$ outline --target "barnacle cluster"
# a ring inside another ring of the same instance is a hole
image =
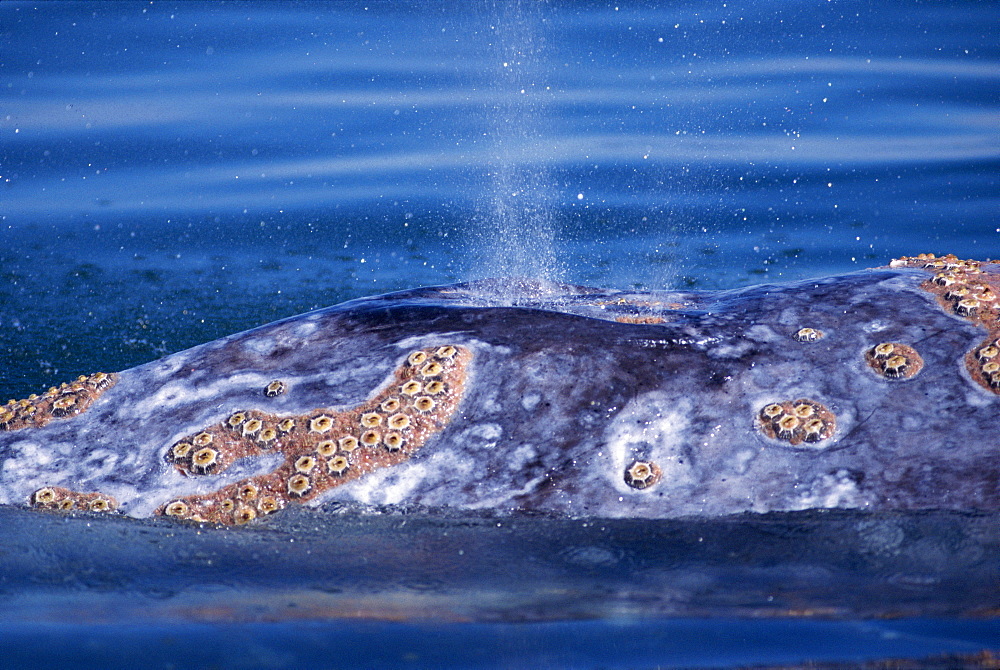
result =
[[[785,401],[768,404],[759,411],[757,418],[757,428],[767,437],[787,442],[793,446],[797,446],[803,443],[815,443],[820,442],[832,436],[836,428],[835,415],[827,407],[815,401],[803,398],[792,401]]]
[[[49,486],[37,490],[31,495],[30,502],[36,508],[50,509],[64,511],[72,511],[76,510],[94,512],[108,512],[115,511],[118,507],[118,501],[111,496],[97,492],[81,493],[63,487]]]
[[[223,420],[178,441],[167,450],[165,459],[186,475],[218,474],[240,458],[276,452],[285,455],[282,464],[275,471],[230,484],[211,494],[176,499],[161,507],[160,513],[172,517],[225,524],[242,524],[276,511],[291,502],[306,502],[324,491],[376,470],[405,461],[449,421],[461,398],[470,351],[461,347],[447,345],[412,351],[394,373],[391,382],[372,399],[353,409],[337,412],[325,408],[293,416],[280,416],[253,409],[234,411]]]
[[[917,351],[907,344],[883,342],[865,351],[865,360],[874,372],[888,379],[909,379],[916,375],[923,367],[923,360]]]
[[[101,394],[115,384],[119,378],[116,374],[96,373],[79,377],[74,382],[64,383],[39,395],[33,394],[26,399],[10,400],[0,408],[0,430],[11,431],[31,427],[41,427],[56,419],[73,417],[88,409]]]
[[[663,317],[650,315],[623,315],[615,317],[615,321],[620,323],[641,324],[659,324],[667,322]]]
[[[921,254],[914,257],[905,257],[891,261],[890,267],[905,267],[920,268],[934,274],[920,286],[937,296],[938,302],[949,312],[966,319],[984,328],[989,335],[965,355],[966,366],[973,379],[987,390],[1000,395],[1000,313],[1000,274],[982,267],[993,264],[989,261],[962,260],[953,255],[937,256],[930,254]]]

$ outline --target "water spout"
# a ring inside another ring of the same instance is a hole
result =
[[[491,80],[493,91],[485,113],[485,139],[490,145],[491,160],[487,166],[488,185],[479,203],[474,225],[472,257],[477,263],[470,271],[470,278],[494,277],[520,277],[557,281],[562,274],[556,255],[556,223],[554,217],[554,190],[546,164],[543,135],[547,115],[545,107],[550,93],[546,84],[545,36],[546,16],[543,3],[515,1],[511,2],[490,2],[486,8],[493,73]]]

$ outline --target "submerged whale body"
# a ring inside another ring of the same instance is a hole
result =
[[[171,517],[228,524],[247,523],[293,504],[326,502],[548,512],[567,515],[658,518],[827,508],[996,510],[1000,505],[998,394],[1000,390],[1000,265],[923,255],[894,261],[891,267],[787,284],[718,292],[623,292],[528,281],[489,281],[408,291],[347,302],[211,342],[117,374],[98,373],[0,407],[0,503]]]

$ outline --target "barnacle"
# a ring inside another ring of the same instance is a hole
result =
[[[375,428],[381,425],[382,421],[382,415],[375,412],[363,414],[360,421],[361,425],[367,428]]]
[[[80,376],[76,381],[51,388],[42,395],[31,394],[28,399],[11,400],[0,408],[0,431],[12,431],[30,427],[41,427],[56,419],[67,419],[77,416],[88,409],[105,392],[117,382],[118,374],[96,373],[88,376]]]
[[[159,510],[161,514],[190,520],[239,525],[281,509],[287,502],[307,502],[331,487],[343,484],[380,468],[392,466],[407,459],[448,423],[460,400],[465,381],[466,368],[473,354],[466,348],[449,345],[412,351],[381,392],[355,408],[340,411],[322,408],[294,416],[277,416],[251,408],[233,412],[222,422],[177,441],[166,452],[165,459],[186,475],[218,474],[240,458],[272,452],[284,455],[284,460],[273,472],[248,478],[222,487],[213,493],[194,495],[170,502]],[[430,378],[424,383],[414,378]]]
[[[925,269],[942,269],[920,286],[936,296],[939,302],[948,312],[984,328],[988,336],[965,355],[965,365],[972,379],[984,389],[995,394],[1000,394],[1000,379],[995,379],[996,374],[985,369],[985,365],[996,356],[997,339],[1000,334],[1000,309],[996,297],[1000,287],[1000,274],[983,270],[979,261],[958,259],[955,255],[940,256],[922,254],[913,258],[906,257],[892,261],[891,267],[921,267]]]
[[[923,359],[913,347],[900,343],[881,343],[868,350],[865,354],[865,359],[869,366],[874,372],[887,379],[909,379],[916,375],[922,368],[924,364]]]
[[[287,386],[282,380],[276,380],[271,382],[265,387],[264,394],[268,397],[275,397],[286,392]]]
[[[310,491],[312,487],[310,479],[305,474],[297,474],[288,479],[287,484],[287,490],[290,495],[297,497],[301,497]]]
[[[824,405],[813,400],[804,398],[798,400],[773,403],[764,406],[757,414],[756,427],[766,437],[786,442],[793,446],[798,446],[804,442],[813,443],[820,442],[829,438],[834,434],[836,427],[836,416]]]
[[[324,415],[320,415],[310,420],[309,424],[311,432],[320,433],[324,433],[330,430],[333,425],[333,420],[330,416]]]
[[[328,471],[338,476],[343,474],[348,468],[350,464],[349,459],[346,457],[341,455],[330,459],[327,462]]]
[[[404,439],[401,434],[393,432],[386,435],[384,439],[384,444],[389,451],[397,451],[403,448],[404,443]]]
[[[625,471],[624,476],[625,483],[629,486],[636,489],[645,489],[657,482],[660,478],[662,473],[660,469],[656,463],[651,461],[633,461]]]
[[[799,342],[804,342],[806,343],[815,342],[823,338],[825,335],[822,331],[809,327],[803,327],[797,331],[792,336],[793,339]]]
[[[436,404],[434,400],[428,396],[420,396],[414,400],[414,407],[421,412],[429,412],[433,410]]]
[[[30,502],[33,507],[62,511],[70,511],[77,509],[92,512],[103,513],[116,510],[118,506],[117,500],[111,496],[96,492],[87,493],[74,491],[63,487],[50,486],[38,489],[30,497]]]

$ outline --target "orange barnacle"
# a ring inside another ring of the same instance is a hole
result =
[[[350,464],[348,458],[342,455],[329,459],[327,462],[327,466],[330,473],[337,475],[341,475],[348,469]]]
[[[435,360],[424,365],[420,370],[420,375],[423,377],[433,377],[441,374],[444,370],[443,366]]]
[[[425,393],[432,395],[438,395],[445,391],[446,387],[444,383],[438,380],[435,380],[428,383],[425,388]]]
[[[311,456],[302,456],[295,461],[294,467],[298,472],[306,474],[312,471],[316,464],[316,460]]]
[[[657,464],[651,461],[634,461],[625,471],[624,475],[625,483],[629,486],[636,489],[643,489],[647,488],[655,483],[660,479],[661,471]]]
[[[979,305],[980,301],[975,298],[966,298],[961,300],[956,304],[955,309],[957,315],[971,317],[975,315]]]
[[[274,380],[267,385],[264,390],[264,394],[268,397],[275,397],[286,392],[287,386],[282,380]]]
[[[355,450],[359,445],[359,439],[353,436],[346,436],[338,439],[338,446],[340,450],[349,453]]]
[[[242,433],[244,437],[251,437],[256,435],[260,431],[263,426],[263,422],[259,419],[254,418],[246,421],[242,426]]]
[[[990,361],[1000,355],[1000,349],[990,344],[989,346],[979,349],[977,353],[977,357],[980,362]]]
[[[258,487],[252,483],[248,482],[240,486],[238,493],[239,496],[242,500],[249,501],[256,499],[258,495],[259,491]]]
[[[780,439],[790,440],[794,437],[794,433],[799,427],[801,422],[797,417],[790,415],[784,417],[777,422],[777,434]]]
[[[218,453],[216,450],[210,447],[206,447],[194,452],[191,458],[191,468],[193,472],[204,474],[208,473],[217,466],[219,462]]]
[[[884,378],[898,380],[911,379],[923,368],[923,359],[912,346],[896,342],[897,343],[882,343],[865,352],[865,359],[871,369]]]
[[[187,517],[190,510],[186,503],[178,500],[167,504],[164,508],[164,514],[168,516],[183,517]]]
[[[370,428],[375,428],[381,425],[383,417],[379,413],[372,412],[361,415],[360,423],[363,427]]]
[[[49,486],[38,490],[33,493],[31,499],[32,503],[36,506],[46,506],[51,505],[57,502],[58,496],[55,490]]]
[[[226,524],[240,524],[276,511],[291,502],[302,502],[371,471],[403,462],[448,424],[461,399],[471,352],[461,347],[449,346],[413,351],[372,398],[351,409],[318,408],[293,416],[279,416],[256,409],[239,410],[220,423],[196,433],[168,449],[168,458],[187,474],[211,474],[246,456],[258,456],[268,447],[282,454],[283,460],[272,472],[231,483],[211,494],[200,494],[173,501],[161,509],[161,513],[191,520],[204,520]],[[16,404],[3,412],[24,411]],[[420,411],[433,414],[419,416]]]
[[[242,412],[236,412],[229,416],[225,422],[226,427],[233,429],[236,429],[246,421],[246,414]]]
[[[333,425],[333,420],[330,416],[324,415],[320,415],[310,420],[309,424],[311,432],[319,433],[321,434],[330,430]]]
[[[261,429],[257,437],[257,443],[261,448],[268,449],[274,446],[275,441],[278,437],[278,433],[276,429],[268,426]]]
[[[939,273],[934,276],[933,281],[936,284],[943,287],[948,287],[956,283],[957,279],[955,275],[947,272]]]
[[[796,405],[793,409],[795,416],[803,419],[807,419],[815,414],[815,409],[812,405],[805,403],[801,403],[803,404]]]
[[[241,506],[236,511],[234,515],[234,520],[236,524],[241,525],[248,523],[256,518],[257,514],[255,510],[251,507],[245,506]]]
[[[312,489],[312,483],[306,475],[302,474],[296,474],[287,480],[287,489],[289,494],[298,497],[306,495]]]
[[[762,416],[768,419],[776,419],[780,417],[784,414],[784,408],[779,404],[772,404],[765,406],[761,412]]]
[[[958,285],[946,291],[944,297],[950,300],[961,300],[970,294],[969,289],[963,285]]]
[[[169,453],[172,460],[181,460],[187,457],[193,449],[192,443],[184,442],[177,442],[171,449]]]
[[[392,432],[387,434],[384,439],[384,443],[387,450],[391,452],[399,451],[403,447],[405,440],[399,433]]]
[[[803,427],[805,441],[810,442],[816,442],[823,439],[823,433],[826,426],[824,422],[821,419],[815,418],[806,422]]]
[[[434,400],[428,396],[420,396],[414,400],[414,407],[421,412],[429,412],[434,409],[436,404]]]
[[[282,506],[282,500],[274,496],[264,496],[258,501],[257,510],[263,514],[270,514],[279,510]]]
[[[904,356],[898,355],[890,357],[883,365],[883,373],[888,377],[898,378],[904,376],[909,366],[909,360]]]
[[[409,427],[411,422],[410,418],[408,415],[401,413],[397,413],[389,418],[387,425],[396,430],[403,430]]]
[[[824,333],[822,331],[809,327],[802,327],[792,335],[793,339],[799,342],[809,343],[818,341],[824,337]]]

